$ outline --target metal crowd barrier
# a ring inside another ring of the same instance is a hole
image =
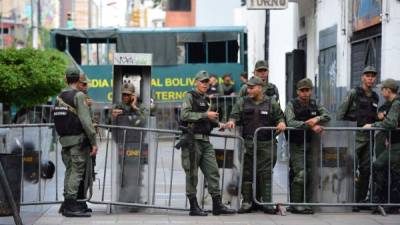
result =
[[[94,189],[88,196],[90,203],[146,208],[188,210],[185,190],[184,173],[180,162],[176,163],[176,157],[180,154],[180,150],[174,149],[178,136],[182,133],[179,131],[105,125],[98,125],[98,129],[105,129],[106,137],[100,137],[99,152],[105,151],[105,154],[98,154],[97,162],[99,166],[100,161],[104,161],[104,169],[97,166],[96,170],[101,177],[95,180],[101,180],[100,192]],[[64,165],[60,163],[61,151],[56,135],[53,129],[54,124],[14,124],[0,126],[1,139],[0,152],[7,152],[18,151],[22,154],[21,183],[21,206],[56,204],[61,203]],[[237,196],[228,194],[226,190],[227,182],[233,179],[238,188],[236,192],[240,194],[241,170],[238,157],[242,154],[236,150],[243,144],[241,137],[223,134],[212,134],[210,138],[220,138],[219,142],[222,152],[219,156],[220,161],[221,189],[221,197],[235,207],[239,207],[240,202]],[[116,200],[117,186],[131,181],[121,179],[126,172],[140,174],[144,170],[144,175],[134,176],[139,180],[145,178],[142,184],[145,190],[140,190],[147,195],[145,201],[122,201]],[[43,171],[41,163],[44,159],[53,161],[55,167],[54,178],[42,177]],[[139,150],[144,146],[148,147],[147,152],[137,151],[133,147],[126,143],[131,132],[139,134]],[[116,163],[129,165],[130,156],[138,161],[132,171],[121,170],[116,174]],[[199,194],[203,207],[207,202],[207,198],[204,198],[206,185],[199,175]],[[117,148],[122,143],[115,143],[116,130],[122,131],[124,148]],[[230,169],[224,169],[228,164],[230,164]],[[158,134],[169,134],[162,137]],[[112,183],[120,180],[122,183]],[[164,192],[158,193],[161,188]],[[122,157],[119,151],[123,151]],[[166,162],[171,166],[165,166]],[[236,173],[231,172],[235,169]]]
[[[17,114],[14,122],[17,124],[27,124],[48,123],[53,123],[53,117],[52,112],[54,105],[39,105],[17,112]],[[109,124],[110,112],[109,112],[112,107],[112,104],[108,102],[94,102],[91,108],[91,116],[96,123],[103,124]]]
[[[368,129],[355,127],[324,127],[320,137],[313,135],[312,143],[307,143],[306,139],[310,132],[307,132],[303,129],[299,129],[288,127],[286,130],[286,145],[290,163],[290,143],[291,131],[302,131],[304,135],[303,140],[304,146],[303,150],[304,154],[303,159],[304,171],[303,184],[303,201],[295,203],[290,201],[290,193],[289,164],[285,165],[287,176],[287,187],[281,187],[286,194],[286,201],[273,199],[277,196],[272,196],[272,202],[260,202],[256,197],[257,191],[253,186],[253,200],[256,204],[264,206],[276,205],[281,214],[285,214],[283,206],[314,206],[324,211],[330,207],[344,207],[357,206],[378,207],[381,214],[386,214],[381,206],[395,206],[400,207],[400,202],[391,202],[391,186],[392,182],[391,171],[391,134],[392,130],[386,130],[379,128],[372,128]],[[387,168],[388,172],[387,180],[388,180],[386,196],[387,196],[387,202],[374,202],[373,183],[374,185],[373,166],[376,157],[375,148],[380,146],[374,146],[374,137],[376,131],[387,132],[388,136],[387,142],[388,160]],[[367,197],[368,202],[356,202],[355,196],[357,173],[356,138],[355,140],[356,133],[361,131],[368,132],[369,140],[370,174],[370,182]],[[275,140],[276,131],[276,127],[260,127],[255,132],[253,140],[254,147],[253,152],[253,185],[257,183],[257,156],[256,151],[258,142],[256,137],[261,130],[270,130],[272,140]],[[307,176],[312,176],[314,182],[313,191],[312,201],[307,202]],[[317,159],[319,161],[314,161],[311,174],[307,174],[307,154],[313,154],[313,160]],[[312,145],[311,153],[306,151],[308,144]],[[327,193],[326,190],[330,184],[333,193]],[[276,141],[273,141],[270,147],[272,149],[276,148]],[[274,184],[272,172],[271,177],[271,184]],[[274,156],[274,151],[271,151],[271,160]],[[275,193],[273,189],[274,185],[270,185],[272,189],[271,193]],[[271,164],[271,172],[275,166]],[[330,173],[329,181],[326,173]],[[342,180],[346,183],[341,185]]]
[[[20,201],[20,205],[55,204],[60,203],[59,196],[60,184],[60,178],[58,169],[61,164],[59,162],[60,152],[59,148],[53,127],[54,125],[50,123],[40,124],[18,124],[0,125],[0,153],[16,153],[21,155],[21,181],[20,185],[21,189]]]
[[[227,122],[229,118],[228,118],[236,101],[238,98],[238,96],[224,95],[217,95],[213,97],[212,96],[211,100],[217,110],[220,114],[220,121],[225,122]]]
[[[156,110],[153,112],[157,120],[156,128],[162,129],[177,130],[179,127],[178,121],[180,116],[180,109],[182,102],[181,100],[174,100],[170,101],[155,101]],[[21,114],[16,116],[16,123],[26,123],[30,124],[39,123],[53,123],[52,112],[53,105],[38,105],[19,113]],[[211,98],[214,110],[218,111],[220,114],[220,121],[226,122],[234,104],[236,103],[238,96],[215,95]],[[110,111],[112,107],[111,103],[105,102],[96,102],[91,106],[92,118],[99,124],[110,124]]]
[[[304,182],[303,202],[293,203],[290,199],[290,184],[288,175],[289,169],[285,164],[287,182],[286,187],[281,186],[286,196],[286,200],[273,197],[271,202],[261,202],[256,199],[256,189],[253,189],[253,201],[260,205],[272,205],[285,206],[343,207],[356,206],[396,206],[400,207],[400,203],[391,201],[392,168],[391,131],[375,128],[367,129],[352,127],[324,127],[324,131],[321,135],[320,140],[314,139],[311,143],[313,147],[313,155],[316,159],[310,175],[305,169],[304,181],[311,175],[315,184],[311,187],[315,193],[311,202],[306,202],[307,186]],[[180,151],[173,148],[181,131],[122,126],[100,125],[98,127],[105,130],[106,137],[101,138],[99,152],[105,151],[104,155],[99,153],[97,162],[104,161],[104,167],[97,166],[96,170],[101,177],[101,187],[93,192],[90,203],[107,205],[110,213],[112,206],[124,206],[142,208],[188,210],[185,190],[184,171],[175,159]],[[0,152],[7,153],[19,150],[22,156],[21,180],[21,206],[33,205],[56,204],[61,203],[60,192],[62,185],[63,163],[59,163],[60,151],[52,124],[18,124],[14,125],[0,125]],[[372,192],[374,177],[372,176],[374,160],[370,160],[370,172],[371,176],[369,202],[359,203],[355,202],[356,154],[355,149],[356,143],[354,137],[358,131],[368,132],[370,138],[369,149],[370,159],[376,157],[373,140],[376,131],[384,131],[388,133],[387,193],[386,191],[387,202],[374,202]],[[212,138],[219,138],[219,141],[211,140],[214,148],[222,150],[222,155],[216,157],[222,160],[220,168],[221,180],[221,194],[225,202],[239,208],[240,203],[240,197],[229,194],[224,190],[230,177],[237,186],[236,193],[241,193],[243,152],[243,138],[236,135],[212,134]],[[124,200],[124,196],[118,196],[118,189],[130,182],[136,183],[140,198]],[[35,161],[40,162],[45,159],[51,161],[56,165],[53,179],[43,176],[41,163],[31,163]],[[207,205],[207,200],[204,181],[200,178],[198,189],[202,206]],[[256,130],[255,138],[260,130],[273,130],[271,137],[275,137],[275,127],[263,127]],[[253,184],[257,182],[257,164],[253,163]],[[291,132],[299,129],[287,128],[287,141],[290,142]],[[140,142],[135,144],[128,143],[130,134]],[[117,169],[130,164],[135,166],[131,170]],[[135,174],[136,180],[128,180],[129,176],[125,177],[126,173]],[[307,151],[304,151],[304,168],[307,168]],[[304,132],[304,150],[308,144],[306,140],[308,133]],[[254,152],[257,147],[257,142],[254,138]],[[257,154],[254,154],[253,162],[257,161]],[[271,143],[271,148],[276,148],[276,143]],[[290,152],[290,145],[287,143],[287,152]],[[271,174],[271,183],[274,184],[273,174]],[[271,151],[271,160],[275,152]],[[331,193],[325,193],[330,187]],[[228,161],[230,156],[234,162]],[[33,147],[26,144],[33,143]]]
[[[179,210],[188,210],[188,206],[185,191],[185,175],[180,162],[176,162],[175,158],[179,155],[181,151],[174,148],[178,137],[182,133],[179,131],[125,126],[103,125],[98,125],[98,128],[105,129],[107,134],[105,147],[104,168],[101,173],[103,182],[101,189],[101,193],[94,194],[90,201],[91,203],[107,205],[110,213],[113,206],[126,206],[133,207],[137,209],[142,208],[168,209]],[[223,144],[221,148],[222,152],[217,158],[222,159],[220,168],[221,184],[221,195],[224,201],[230,203],[235,207],[239,207],[240,201],[236,196],[227,194],[225,190],[226,184],[230,178],[240,184],[241,180],[241,168],[238,164],[240,153],[235,149],[243,144],[242,138],[234,135],[212,134],[210,138],[219,138],[219,144]],[[199,198],[203,206],[206,205],[207,198],[204,198],[205,192],[205,185],[203,179],[199,176]],[[238,192],[240,194],[240,185],[237,184]],[[231,169],[225,168],[229,163]],[[233,173],[234,169],[239,170],[239,172]]]

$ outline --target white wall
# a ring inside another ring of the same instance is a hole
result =
[[[347,41],[343,44],[343,38],[341,34],[342,5],[342,0],[324,0],[318,2],[317,9],[317,16],[316,20],[317,32],[317,37],[315,41],[316,45],[315,53],[318,58],[319,54],[319,32],[323,30],[332,26],[337,25],[337,55],[336,59],[337,71],[337,87],[339,82],[343,86],[350,86],[350,77],[346,73],[346,67],[342,65],[348,60],[344,55],[347,47]],[[314,70],[318,72],[318,59],[316,57],[315,62]]]
[[[313,1],[308,0],[306,1],[302,1],[301,4],[298,4],[298,19],[295,23],[298,27],[298,37],[306,35],[307,39],[307,48],[306,53],[307,51],[306,60],[307,64],[306,67],[306,76],[314,81],[314,77],[317,72],[318,66],[317,64],[318,56],[317,36],[318,32],[316,32],[316,14],[314,14],[314,5]],[[300,24],[300,17],[304,17],[305,22],[304,26]]]
[[[126,20],[127,2],[125,1],[104,1],[104,0],[100,3],[102,3],[101,8],[102,24],[99,25],[102,27],[125,27],[126,25]],[[112,4],[108,4],[106,3],[111,3]]]
[[[254,71],[254,65],[257,60],[264,60],[265,44],[265,10],[248,10],[244,7],[235,9],[235,18],[234,25],[241,26],[247,26],[248,42],[248,73],[250,78],[253,74],[252,71]]]
[[[270,13],[270,23],[269,64],[270,74],[269,81],[273,83],[278,87],[280,95],[281,105],[284,108],[286,101],[285,96],[286,98],[285,54],[291,51],[296,47],[297,41],[296,31],[297,27],[295,25],[296,23],[297,3],[289,3],[288,9],[282,10],[272,10]],[[234,25],[245,26],[247,27],[248,40],[248,67],[249,77],[253,76],[254,66],[257,60],[264,60],[265,50],[265,10],[248,10],[244,7],[235,9],[235,21]]]
[[[349,22],[350,10],[349,6],[352,4],[352,0],[323,0],[317,1],[316,10],[316,14],[314,11],[314,1],[309,0],[307,1],[302,1],[299,6],[299,19],[304,16],[305,20],[305,26],[299,28],[299,32],[298,37],[307,34],[307,76],[313,80],[319,72],[318,58],[319,52],[319,32],[332,26],[337,25],[337,63],[336,61],[337,69],[337,87],[341,86],[350,87],[350,53],[351,47],[349,41],[350,30],[351,26]]]
[[[234,9],[240,7],[240,0],[196,0],[196,26],[230,26],[234,25]]]
[[[400,35],[400,2],[397,0],[383,0],[382,5],[382,12],[384,16],[382,22],[382,42],[381,75],[382,80],[389,78],[400,80],[400,71],[399,67],[400,51],[399,39]],[[384,14],[388,13],[388,17]]]
[[[284,107],[286,102],[286,75],[285,77],[286,64],[285,53],[290,52],[297,47],[297,37],[295,31],[297,29],[295,25],[297,18],[294,17],[297,10],[297,3],[289,3],[289,7],[284,10],[270,10],[270,26],[269,59],[269,81],[277,86],[280,94],[280,98],[281,106]]]

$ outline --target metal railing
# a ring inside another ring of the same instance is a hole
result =
[[[277,201],[271,198],[272,202],[261,202],[257,197],[257,191],[254,187],[252,191],[253,201],[259,205],[315,206],[321,207],[324,206],[330,207],[361,206],[378,207],[381,213],[385,214],[382,206],[400,206],[400,202],[391,202],[392,182],[391,172],[393,168],[391,167],[392,159],[392,146],[391,134],[393,130],[386,130],[379,128],[370,128],[370,129],[354,127],[324,127],[324,131],[319,135],[313,135],[313,142],[307,141],[307,135],[311,134],[303,129],[289,128],[288,127],[286,136],[287,142],[287,151],[290,159],[290,145],[291,132],[296,131],[303,132],[303,163],[304,167],[303,186],[303,202],[292,202],[290,198],[290,186],[291,182],[289,176],[290,164],[287,165],[287,186],[282,188],[286,190],[286,202],[281,200]],[[378,202],[374,201],[374,179],[376,179],[374,172],[374,163],[373,159],[377,157],[374,151],[376,147],[383,147],[381,146],[374,146],[374,137],[376,131],[383,132],[387,132],[387,144],[386,151],[388,155],[387,164],[387,191],[385,194],[387,198],[387,202]],[[357,174],[357,165],[356,136],[360,132],[367,132],[368,140],[368,147],[370,178],[368,178],[369,186],[367,201],[357,202],[355,197]],[[260,127],[255,132],[253,140],[253,188],[257,181],[257,156],[256,152],[258,143],[257,138],[260,131],[265,130],[271,131],[271,139],[274,140],[276,134],[275,127]],[[314,165],[312,174],[307,174],[307,154],[312,154],[314,161],[316,156],[318,160]],[[336,197],[331,196],[330,201],[326,201],[324,192],[329,182],[332,188],[332,192],[336,193]],[[320,180],[313,186],[307,185],[308,176]],[[312,201],[307,201],[308,194],[307,188],[313,188],[314,197]],[[274,158],[274,149],[276,147],[273,140],[270,145],[271,151],[270,159]],[[348,181],[352,185],[340,186],[340,179]],[[327,175],[325,174],[327,170],[333,174],[330,180],[326,180]],[[347,190],[341,190],[340,187],[347,187]],[[271,183],[273,183],[273,174],[271,173]],[[275,166],[271,163],[271,172]],[[395,130],[400,132],[400,129]]]
[[[398,184],[398,178],[393,180],[393,159],[397,146],[392,150],[391,130],[385,130],[377,128],[368,129],[353,127],[324,127],[324,131],[319,138],[314,136],[312,142],[307,142],[308,133],[301,129],[287,128],[286,140],[290,143],[293,131],[303,131],[303,153],[304,174],[303,181],[303,202],[292,202],[290,198],[290,180],[288,175],[284,176],[287,180],[286,187],[280,186],[286,194],[286,201],[273,197],[271,202],[261,202],[256,197],[258,192],[253,188],[253,201],[260,205],[277,205],[329,207],[372,206],[400,206],[399,202],[394,202],[392,194],[393,184]],[[174,130],[156,129],[124,126],[98,125],[98,128],[103,129],[106,137],[102,139],[100,149],[105,154],[99,154],[98,162],[103,161],[105,166],[95,168],[101,176],[99,191],[94,191],[90,203],[144,208],[187,210],[187,202],[184,189],[183,170],[179,168],[176,158],[181,152],[175,149],[176,139],[182,132]],[[17,124],[13,125],[0,125],[1,136],[0,151],[9,152],[17,146],[22,155],[21,182],[21,205],[31,205],[54,204],[60,203],[60,191],[62,180],[62,174],[63,164],[59,163],[60,151],[52,124]],[[244,156],[244,140],[240,136],[228,134],[211,134],[212,138],[219,138],[211,141],[215,148],[222,150],[221,175],[221,194],[226,202],[230,202],[233,207],[240,207],[240,197],[228,196],[225,191],[226,183],[231,179],[235,181],[240,196],[241,190],[243,168],[242,164]],[[355,181],[357,177],[356,136],[359,132],[366,132],[369,137],[368,151],[370,159],[369,166],[371,179],[368,202],[356,202],[354,193],[356,190]],[[387,154],[387,169],[385,174],[387,178],[385,197],[386,202],[375,202],[374,197],[374,158],[378,157],[374,149],[374,137],[376,131],[387,132],[385,136],[387,145],[385,152],[380,154]],[[40,178],[42,171],[40,163],[32,165],[31,170],[27,172],[28,161],[27,155],[32,153],[31,149],[37,151],[35,156],[39,162],[45,159],[52,160],[57,168],[53,179]],[[132,181],[142,187],[138,190],[143,194],[144,199],[130,200],[126,201],[118,196],[119,188]],[[253,161],[253,184],[257,184],[257,156],[256,152],[258,141],[254,138]],[[204,182],[200,181],[199,193],[203,208],[207,201]],[[307,173],[307,153],[316,158],[313,162],[312,174]],[[275,127],[260,127],[256,131],[253,137],[257,137],[260,130],[272,130],[271,137],[275,140]],[[307,200],[307,188],[313,188],[314,195],[312,201]],[[310,175],[314,180],[314,186],[308,186],[306,180]],[[231,164],[228,160],[230,154],[234,154],[233,159],[233,166],[226,166]],[[129,180],[128,172],[134,174],[135,180]],[[131,163],[134,167],[130,170],[123,168]],[[276,149],[276,142],[271,142],[271,149]],[[286,144],[286,151],[290,153],[290,144]],[[134,145],[129,142],[130,138],[136,139]],[[30,142],[34,143],[34,148],[25,144]],[[285,165],[286,173],[289,174],[289,166]],[[271,184],[276,184],[271,173]],[[271,159],[274,158],[275,151],[271,151]],[[325,192],[329,187],[331,192]],[[309,147],[314,150],[308,152]],[[275,166],[271,164],[271,171]],[[237,175],[232,172],[236,170]]]
[[[103,181],[101,194],[92,196],[94,197],[89,202],[97,204],[104,204],[108,206],[125,206],[141,208],[148,208],[182,210],[188,210],[184,183],[182,179],[184,176],[181,169],[176,169],[178,166],[175,159],[181,152],[175,149],[176,139],[182,133],[179,131],[125,126],[103,125],[98,125],[98,128],[107,130],[106,146],[104,162],[104,169],[102,175]],[[219,142],[223,144],[222,150],[223,154],[220,183],[222,198],[226,194],[224,190],[229,177],[237,179],[231,174],[227,174],[229,169],[225,168],[228,163],[227,158],[228,151],[232,151],[240,157],[236,148],[242,145],[242,138],[234,135],[215,134],[211,134],[209,138],[220,138]],[[202,204],[204,206],[205,187],[204,182],[200,181],[200,191],[199,193]],[[240,201],[236,198],[234,207],[239,207]],[[135,190],[136,193],[128,193],[128,190]],[[240,171],[239,174],[239,183],[241,179]],[[236,165],[239,171],[241,166]]]
[[[54,105],[38,105],[33,107],[24,109],[17,112],[13,122],[16,124],[30,124],[53,123],[53,116],[52,114]],[[110,111],[112,107],[112,103],[102,102],[94,102],[91,107],[91,118],[97,123],[104,124],[108,124],[110,121],[111,115]]]
[[[179,126],[178,122],[180,117],[180,112],[182,101],[180,100],[176,100],[172,101],[155,101],[156,109],[153,113],[157,120],[156,128],[162,129],[177,130]],[[19,124],[23,123],[27,124],[42,123],[53,123],[53,118],[52,113],[53,105],[38,105],[31,108],[18,112],[14,121],[14,122]],[[213,111],[216,111],[220,113],[220,121],[227,121],[233,106],[239,96],[233,96],[217,95],[211,98]],[[111,116],[112,104],[108,102],[94,102],[91,107],[92,117],[94,121],[99,124],[111,124]]]
[[[17,153],[21,155],[21,182],[20,184],[21,188],[20,205],[53,204],[60,203],[58,194],[60,180],[58,168],[60,168],[59,158],[60,153],[55,134],[53,129],[54,125],[50,123],[39,123],[37,124],[18,124],[0,125],[1,137],[2,140],[0,148],[2,153]],[[48,166],[51,162],[55,167],[54,174],[50,174]],[[53,177],[47,177],[51,175]]]

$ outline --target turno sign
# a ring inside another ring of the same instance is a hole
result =
[[[288,6],[288,0],[247,0],[247,9],[286,9]]]

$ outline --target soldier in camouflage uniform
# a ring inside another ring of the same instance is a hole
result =
[[[112,113],[112,117],[115,119],[120,115],[135,115],[136,119],[132,120],[134,126],[138,126],[144,123],[145,119],[146,112],[145,108],[138,103],[138,99],[136,95],[135,94],[135,89],[133,84],[129,83],[124,83],[122,89],[122,102],[113,105]]]
[[[382,95],[386,100],[385,104],[387,107],[387,113],[383,120],[370,124],[364,125],[364,128],[376,127],[391,130],[390,143],[389,142],[389,134],[386,138],[386,146],[380,146],[386,149],[383,152],[377,156],[376,160],[373,165],[373,183],[372,187],[373,197],[373,202],[378,203],[388,203],[386,202],[396,203],[400,203],[400,132],[392,129],[399,128],[400,116],[400,99],[397,94],[398,86],[395,80],[391,79],[383,80],[381,87]],[[391,179],[390,188],[390,201],[388,198],[388,175],[389,153],[390,155],[390,175]],[[388,212],[398,213],[398,207],[389,207]]]
[[[382,152],[383,153],[386,149],[386,144],[388,136],[388,132],[384,130],[378,130],[380,131],[376,131],[375,138],[375,150],[376,158],[378,158]],[[385,101],[383,105],[381,105],[378,109],[377,121],[383,121],[387,116],[389,111],[392,104],[392,102],[390,101]]]
[[[377,118],[378,95],[372,90],[376,79],[376,69],[372,66],[367,66],[363,71],[361,78],[362,83],[360,87],[352,89],[339,107],[337,114],[337,120],[345,120],[356,121],[359,128],[367,124],[375,122]],[[370,149],[370,131],[356,131],[356,156],[358,167],[358,176],[356,182],[356,202],[364,202],[368,191],[370,175],[370,156],[372,149]],[[357,212],[361,209],[358,207],[353,207],[353,212]]]
[[[311,131],[317,134],[321,133],[323,129],[319,124],[327,122],[330,120],[329,111],[321,105],[317,104],[316,100],[311,98],[313,85],[311,80],[307,78],[300,80],[297,84],[297,93],[298,97],[288,102],[285,111],[286,122],[289,127],[302,128],[306,131],[290,131],[290,140],[290,190],[291,202],[310,202],[312,193],[311,178],[311,164],[312,160],[311,143],[312,134],[309,132]],[[304,207],[299,206],[289,207],[291,213],[312,214],[313,212],[312,208],[308,206]],[[303,196],[304,192],[304,184],[305,172],[306,174],[306,196]],[[304,132],[306,132],[306,152],[304,148]],[[306,171],[304,167],[304,154],[306,154]]]
[[[183,100],[181,111],[181,125],[190,129],[191,135],[190,145],[182,146],[182,151],[181,155],[182,165],[186,175],[186,193],[190,203],[190,216],[207,216],[207,213],[203,211],[199,208],[196,196],[197,192],[196,188],[198,181],[198,168],[200,167],[208,184],[208,191],[212,197],[213,203],[212,213],[215,215],[224,214],[232,214],[236,212],[228,208],[222,204],[219,185],[220,178],[214,149],[209,140],[209,134],[214,127],[224,127],[224,124],[218,122],[218,113],[211,111],[210,100],[206,94],[209,83],[209,74],[205,71],[199,71],[195,77],[195,89],[187,93]]]
[[[59,141],[62,146],[62,159],[66,168],[64,183],[64,201],[61,208],[62,215],[69,217],[88,217],[91,215],[77,201],[79,185],[84,176],[86,165],[90,159],[89,156],[96,155],[97,153],[96,133],[90,115],[89,108],[85,100],[87,96],[76,88],[80,79],[80,71],[74,68],[68,68],[66,74],[66,79],[69,87],[63,90],[57,97],[56,104],[54,108],[54,122],[57,133],[60,136]]]
[[[232,110],[228,123],[226,125],[227,128],[234,128],[237,122],[243,124],[242,135],[245,140],[245,149],[243,167],[243,173],[242,194],[243,200],[242,205],[238,212],[241,213],[247,213],[251,212],[253,208],[252,187],[256,187],[256,197],[259,202],[272,203],[271,190],[272,173],[271,168],[275,165],[276,159],[276,149],[272,147],[273,143],[272,131],[268,130],[263,130],[257,133],[257,169],[256,173],[257,179],[257,183],[253,186],[253,146],[253,138],[255,130],[260,127],[269,127],[276,126],[278,133],[284,131],[286,127],[284,120],[284,116],[279,104],[275,99],[265,95],[264,88],[265,82],[257,76],[253,76],[246,85],[248,93],[246,97],[238,99]],[[271,206],[262,206],[263,213],[275,214],[275,209]],[[274,158],[271,159],[272,150]]]
[[[265,95],[271,97],[275,98],[275,101],[279,103],[279,93],[277,87],[273,84],[269,82],[268,81],[269,72],[267,62],[262,60],[256,62],[255,66],[254,75],[260,78],[264,81],[263,91]],[[243,85],[240,90],[239,92],[239,96],[242,97],[247,96],[247,85]]]
[[[87,165],[84,176],[85,179],[82,180],[79,187],[78,196],[78,200],[82,200],[86,198],[86,195],[88,190],[90,186],[90,182],[92,182],[95,178],[95,173],[94,169],[96,164],[96,156],[94,155],[95,156],[91,156],[91,161],[88,162]],[[98,124],[98,120],[97,122],[93,117],[92,104],[93,106],[94,102],[88,95],[89,83],[90,81],[85,74],[81,73],[79,81],[77,85],[77,89],[85,94],[86,96],[85,102],[89,108],[89,111],[92,119],[92,123],[95,125]],[[92,209],[88,207],[87,203],[84,201],[80,202],[79,202],[82,206],[86,212],[92,212]],[[89,171],[90,169],[90,173],[91,177],[86,175],[88,175],[87,171]],[[59,210],[62,211],[62,209]]]

